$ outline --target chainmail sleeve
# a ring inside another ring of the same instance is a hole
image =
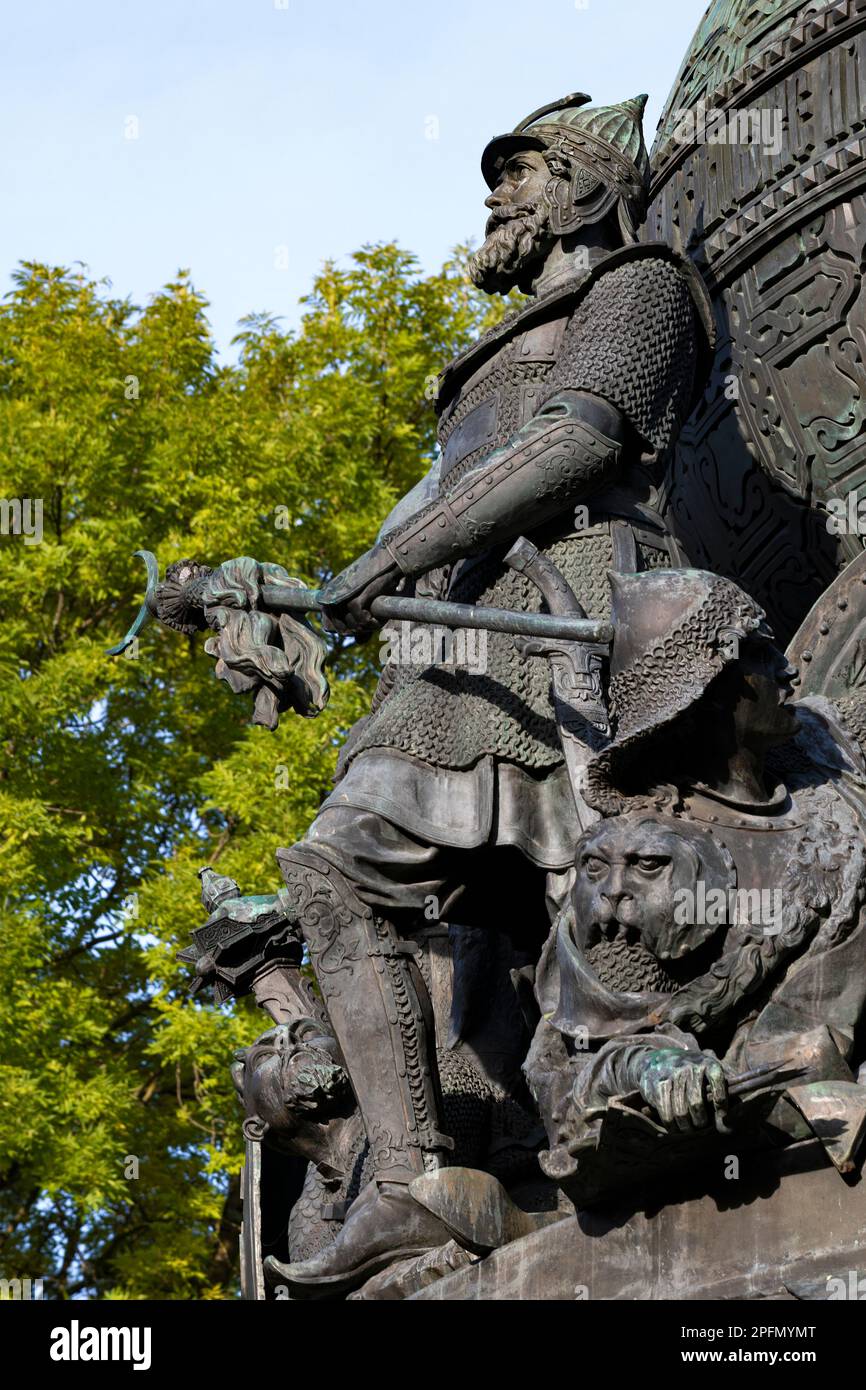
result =
[[[658,256],[626,262],[604,272],[577,307],[569,323],[557,363],[545,383],[545,401],[564,389],[583,390],[600,396],[619,409],[656,457],[668,448],[689,414],[695,375],[697,348],[696,310],[686,277],[672,261]]]

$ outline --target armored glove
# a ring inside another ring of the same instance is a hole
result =
[[[352,634],[362,638],[367,637],[379,625],[370,610],[373,600],[378,596],[394,592],[402,582],[404,577],[391,554],[382,545],[375,545],[329,582],[320,592],[323,625],[329,630],[342,634]]]

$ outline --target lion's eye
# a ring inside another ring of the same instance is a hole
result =
[[[657,872],[664,868],[669,861],[665,857],[657,856],[642,856],[637,859],[637,864],[640,870],[645,873],[652,873]]]
[[[606,862],[597,858],[588,857],[583,860],[583,868],[588,877],[593,878],[601,877],[607,870],[607,866]]]

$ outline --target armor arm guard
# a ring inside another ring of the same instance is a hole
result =
[[[626,425],[619,411],[600,398],[565,390],[558,393],[501,448],[494,451],[485,462],[404,524],[385,535],[381,541],[404,575],[416,575],[467,556],[539,526],[581,500],[587,499],[610,484],[618,470]]]

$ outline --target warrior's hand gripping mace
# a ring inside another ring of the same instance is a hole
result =
[[[107,653],[116,656],[128,650],[151,617],[184,634],[211,628],[204,650],[216,659],[216,674],[236,692],[252,692],[255,700],[253,721],[275,729],[281,712],[291,707],[306,717],[320,714],[330,695],[323,667],[328,647],[306,620],[306,614],[324,610],[320,591],[307,589],[277,564],[262,564],[245,556],[211,569],[188,561],[174,562],[160,584],[157,561],[150,551],[136,551],[146,562],[148,581],[144,602],[127,635]],[[526,575],[539,590],[549,611],[530,613],[398,595],[375,597],[370,608],[375,618],[383,622],[405,621],[515,635],[525,656],[550,659],[554,712],[582,828],[597,818],[583,800],[583,770],[590,756],[607,741],[610,733],[604,687],[604,663],[613,634],[611,623],[589,619],[562,574],[529,540],[520,537],[505,556],[506,564]]]
[[[525,637],[560,639],[609,645],[613,634],[612,624],[588,619],[579,605],[570,612],[542,614],[519,613],[510,610],[410,597],[384,596],[374,600],[371,609],[375,617],[384,621],[402,620],[429,623],[452,628],[473,628]],[[264,611],[275,614],[303,614],[322,611],[323,605],[319,590],[306,589],[296,580],[270,579],[266,573],[261,592],[261,606]],[[133,553],[145,560],[148,578],[146,594],[139,613],[122,641],[107,650],[107,655],[121,655],[153,617],[168,624],[159,609],[160,585],[156,558],[151,551],[139,550]],[[527,540],[520,538],[505,559],[511,565],[512,557],[526,553],[526,548],[538,554]],[[553,566],[547,562],[550,572],[559,575]],[[522,562],[511,567],[526,569]]]

